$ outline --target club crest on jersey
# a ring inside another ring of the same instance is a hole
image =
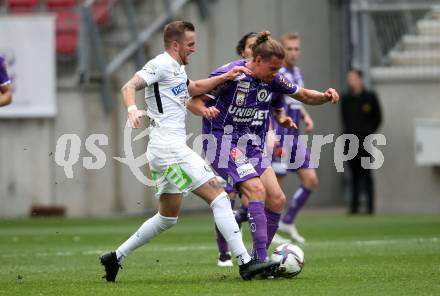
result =
[[[231,148],[230,155],[231,159],[237,164],[242,164],[246,163],[247,159],[245,155],[241,152],[241,150],[236,147],[235,146],[232,150]]]
[[[269,98],[269,94],[267,90],[265,89],[260,89],[257,94],[257,99],[259,102],[263,102],[267,100]]]
[[[236,95],[236,99],[235,102],[237,106],[243,106],[244,104],[246,94],[245,93],[241,91],[237,91]]]

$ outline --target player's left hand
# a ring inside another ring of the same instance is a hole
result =
[[[236,78],[239,75],[243,73],[248,75],[252,75],[252,71],[249,69],[243,66],[235,66],[235,67],[231,69],[231,70],[224,74],[226,79],[228,80],[232,80]]]
[[[285,128],[293,128],[297,129],[298,128],[297,126],[291,117],[287,116],[285,116],[280,119],[279,119],[278,123]]]
[[[339,100],[339,95],[335,89],[331,88],[328,88],[324,93],[324,95],[328,100],[329,101],[334,104],[338,102]]]
[[[314,122],[310,116],[309,115],[305,115],[303,119],[306,127],[306,132],[310,132],[313,131],[314,127]]]

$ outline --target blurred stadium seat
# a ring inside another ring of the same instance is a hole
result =
[[[76,0],[47,0],[46,4],[49,10],[54,12],[57,11],[70,10],[74,8],[76,6],[77,2]]]
[[[97,0],[93,2],[92,9],[93,15],[95,22],[99,25],[97,26],[103,27],[107,26],[110,22],[111,18],[110,10],[111,6],[112,5],[110,0]]]
[[[76,13],[68,11],[61,11],[57,13],[56,22],[56,53],[61,56],[72,56],[76,55],[77,46],[78,42],[79,24],[79,17]]]
[[[9,14],[10,13],[31,13],[38,4],[38,0],[7,0],[7,5]]]

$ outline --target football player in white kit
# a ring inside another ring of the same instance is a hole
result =
[[[148,107],[147,113],[151,121],[151,129],[147,152],[147,157],[156,186],[159,203],[158,213],[149,219],[126,241],[115,250],[100,256],[101,263],[105,268],[105,277],[107,281],[114,282],[122,262],[135,249],[147,243],[153,238],[176,224],[182,201],[182,194],[191,191],[208,203],[212,209],[216,224],[230,246],[232,254],[237,258],[241,277],[246,280],[277,267],[280,263],[272,262],[258,263],[251,258],[244,245],[241,232],[235,220],[227,194],[217,180],[211,169],[202,158],[186,145],[186,132],[185,123],[188,97],[206,93],[220,84],[233,79],[243,72],[250,72],[245,67],[236,67],[223,75],[207,79],[195,81],[188,80],[184,67],[189,62],[189,55],[195,52],[195,28],[190,22],[176,21],[165,26],[164,31],[165,52],[152,59],[125,84],[122,89],[125,107],[127,108],[129,124],[134,128],[139,128],[141,112],[137,108],[135,102],[135,92],[145,88],[145,97]]]

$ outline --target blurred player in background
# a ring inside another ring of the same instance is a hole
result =
[[[295,241],[303,244],[306,240],[299,234],[294,224],[295,218],[308,199],[313,189],[317,187],[318,183],[318,179],[316,171],[312,166],[310,162],[310,150],[303,144],[299,141],[300,129],[287,129],[277,124],[276,120],[272,120],[272,126],[276,135],[280,136],[280,140],[276,142],[274,149],[272,166],[276,172],[279,184],[283,187],[284,179],[288,171],[296,171],[300,179],[301,184],[291,198],[286,211],[279,226],[279,231],[286,233]],[[281,42],[284,48],[286,54],[283,66],[280,71],[289,81],[302,87],[304,86],[303,73],[297,65],[301,51],[299,34],[293,32],[284,34],[281,38]],[[284,96],[284,109],[287,115],[292,117],[298,128],[302,119],[305,124],[307,132],[311,132],[314,126],[314,122],[300,101],[285,95],[279,94],[273,94],[274,97],[279,96]],[[273,240],[280,243],[286,242],[280,237],[276,236]],[[294,169],[289,169],[288,164],[296,164],[299,162],[298,167]],[[289,155],[285,155],[290,151]]]
[[[252,52],[253,56],[251,61],[241,60],[235,61],[219,68],[211,73],[211,77],[221,75],[235,66],[244,66],[253,71],[251,75],[244,73],[232,81],[228,81],[217,88],[207,96],[200,96],[192,99],[189,103],[203,106],[203,102],[207,102],[206,108],[216,108],[219,112],[213,117],[205,117],[203,121],[203,134],[211,134],[216,146],[204,145],[206,155],[215,155],[212,165],[217,174],[227,181],[227,186],[235,187],[244,195],[249,198],[248,216],[253,240],[253,257],[260,261],[266,261],[268,257],[267,249],[278,227],[279,220],[285,203],[285,198],[278,184],[275,174],[271,168],[267,169],[263,162],[264,157],[260,144],[249,128],[258,110],[267,106],[267,102],[271,100],[270,93],[276,92],[290,95],[306,103],[316,105],[328,102],[336,102],[340,99],[335,89],[329,89],[324,93],[298,87],[277,73],[282,65],[285,54],[282,45],[277,41],[271,38],[268,31],[258,33],[256,40],[252,46]],[[295,127],[293,120],[285,114],[281,108],[273,114],[280,125],[291,128]],[[239,147],[244,136],[245,147]],[[229,144],[228,151],[224,151],[223,147]],[[248,144],[250,140],[256,139],[256,143]],[[204,113],[203,107],[199,113]],[[272,194],[266,193],[273,190]]]
[[[210,168],[203,159],[186,145],[186,128],[185,123],[188,97],[208,92],[218,85],[234,78],[242,72],[251,72],[243,66],[232,67],[220,75],[202,80],[192,81],[187,78],[185,67],[189,61],[189,55],[195,52],[195,28],[190,22],[177,21],[164,26],[164,40],[165,52],[151,60],[126,83],[122,89],[124,104],[127,109],[128,121],[132,128],[139,128],[141,112],[136,107],[135,92],[145,88],[145,97],[148,107],[147,114],[150,118],[151,131],[146,154],[156,187],[159,204],[158,213],[149,219],[128,239],[114,251],[106,253],[100,257],[101,263],[105,268],[105,277],[107,281],[114,282],[122,262],[133,251],[161,233],[176,224],[181,206],[183,194],[191,191],[208,203],[212,209],[216,225],[229,243],[232,253],[237,259],[241,277],[247,280],[280,264],[275,262],[260,263],[251,258],[245,247],[240,230],[235,220],[227,195]]]
[[[5,106],[11,103],[12,101],[12,93],[13,93],[10,80],[7,73],[6,66],[5,58],[0,54],[0,107]]]

